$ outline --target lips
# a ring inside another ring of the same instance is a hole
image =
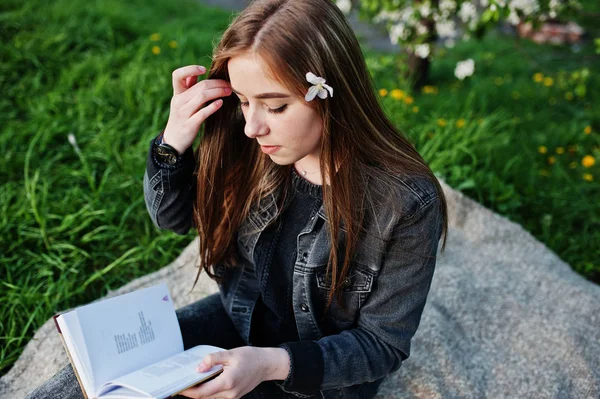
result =
[[[275,152],[281,148],[281,146],[269,146],[261,145],[261,149],[264,153],[271,154]]]

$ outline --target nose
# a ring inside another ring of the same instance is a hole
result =
[[[254,138],[268,134],[269,130],[259,111],[250,109],[249,107],[245,114],[246,123],[245,126],[245,134],[250,138]]]

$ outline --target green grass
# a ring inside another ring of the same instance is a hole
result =
[[[144,206],[142,182],[149,140],[166,124],[172,92],[171,72],[178,67],[194,63],[209,66],[212,44],[229,22],[231,13],[201,7],[194,1],[167,2],[58,0],[53,2],[11,0],[0,3],[0,89],[0,151],[4,180],[0,188],[0,371],[7,372],[33,334],[55,312],[90,301],[171,262],[194,237],[194,231],[184,237],[155,229]],[[591,106],[598,103],[599,76],[592,74],[588,81],[586,98],[567,101],[558,85],[558,71],[579,69],[598,60],[587,46],[578,54],[523,42],[518,52],[510,38],[490,37],[483,43],[464,43],[436,58],[431,75],[439,94],[413,93],[414,104],[409,105],[388,96],[381,99],[391,118],[403,128],[439,176],[474,199],[520,223],[587,278],[597,278],[600,270],[598,206],[594,206],[600,177],[598,163],[587,170],[581,166],[581,158],[588,153],[598,159],[600,123]],[[379,89],[407,88],[406,82],[397,81],[399,60],[391,56],[368,53],[368,62]],[[455,61],[469,57],[476,59],[476,74],[459,85],[453,75]],[[536,71],[555,77],[556,85],[548,88],[531,80]],[[547,159],[557,146],[577,145],[577,149],[556,156],[556,163],[548,166]],[[68,143],[68,134],[76,136],[80,153]],[[584,172],[594,175],[593,183],[582,179]],[[463,117],[466,125],[458,129],[454,122]],[[540,145],[548,147],[548,155],[537,152]],[[582,133],[586,126],[593,127],[590,136]],[[153,54],[152,46],[160,46],[160,55]],[[157,41],[149,39],[154,32],[161,33]],[[441,117],[448,122],[443,128],[437,124]],[[499,87],[494,80],[500,75],[504,81]],[[520,98],[514,100],[512,92],[520,92]],[[556,104],[547,103],[554,96]]]

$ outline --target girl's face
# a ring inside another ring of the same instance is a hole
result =
[[[231,58],[228,63],[228,69],[231,87],[240,100],[240,105],[246,122],[245,133],[248,137],[256,139],[261,146],[263,152],[267,153],[274,162],[280,165],[288,165],[294,163],[299,171],[305,170],[310,173],[308,180],[320,184],[320,173],[312,174],[319,169],[319,162],[323,123],[317,112],[312,109],[304,99],[295,97],[284,87],[275,81],[268,78],[260,58],[245,55]],[[312,101],[319,101],[318,97]]]

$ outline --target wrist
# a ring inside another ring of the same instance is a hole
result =
[[[183,155],[185,153],[186,149],[187,148],[182,148],[178,143],[174,142],[170,136],[167,136],[168,132],[165,130],[162,134],[162,143],[170,145],[172,147],[178,152],[179,156]]]
[[[267,368],[266,373],[264,380],[285,380],[289,374],[290,368],[291,367],[290,363],[291,361],[288,353],[285,349],[281,348],[263,348],[265,351]]]

